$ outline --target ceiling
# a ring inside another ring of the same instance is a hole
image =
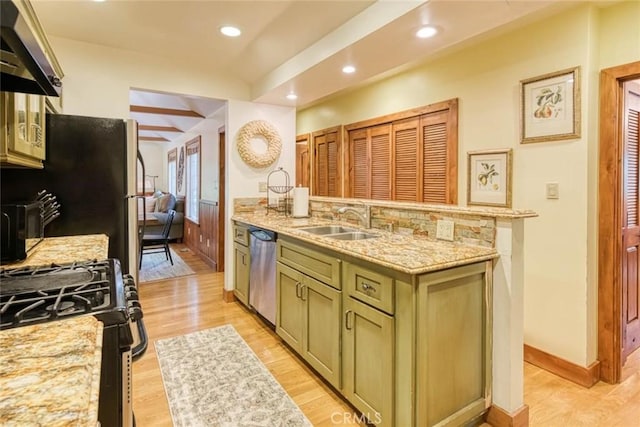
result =
[[[152,54],[218,75],[241,79],[250,87],[251,101],[305,107],[354,87],[365,84],[450,50],[569,7],[578,2],[534,0],[432,0],[427,2],[411,0],[378,1],[364,0],[303,1],[299,0],[196,1],[108,0],[103,2],[87,1],[32,0],[34,8],[48,35]],[[131,94],[131,104],[194,110],[205,116],[219,109],[222,104],[216,100],[210,105],[195,98],[136,91]],[[146,113],[132,113],[132,117],[149,126],[172,126],[185,131],[195,119]],[[431,39],[417,39],[414,34],[424,24],[436,25],[440,33]],[[244,31],[240,37],[228,39],[217,31],[222,25],[234,25]],[[145,135],[174,139],[176,132],[146,131]],[[346,75],[340,71],[346,63],[356,66],[356,73]],[[288,100],[285,96],[291,92],[298,94],[297,100]]]

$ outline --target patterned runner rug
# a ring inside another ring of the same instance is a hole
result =
[[[183,427],[207,427],[218,426],[227,427],[258,426],[273,427],[284,426],[299,427],[312,425],[250,348],[230,324],[186,335],[155,341],[155,345],[174,426]]]
[[[161,252],[157,253],[144,254],[142,260],[142,267],[139,273],[139,282],[146,282],[190,275],[195,273],[171,247],[170,249],[173,261],[173,266],[166,258],[165,254]]]

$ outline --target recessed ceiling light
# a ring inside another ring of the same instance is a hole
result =
[[[286,95],[286,98],[290,100],[295,100],[297,99],[297,95],[294,93],[290,93]]]
[[[224,35],[230,37],[236,37],[240,35],[241,33],[240,29],[237,28],[232,26],[225,26],[220,28],[220,32]]]
[[[343,73],[350,74],[355,72],[355,67],[351,65],[347,65],[342,68]]]
[[[426,26],[419,29],[416,33],[416,37],[421,38],[429,38],[435,36],[438,32],[437,28],[432,26]]]

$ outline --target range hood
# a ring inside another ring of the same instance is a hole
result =
[[[37,36],[24,15],[32,10],[30,4],[26,3],[25,10],[22,14],[13,0],[0,0],[1,42],[0,68],[1,72],[0,81],[0,91],[19,92],[52,96],[60,96],[62,91],[61,77],[56,74],[53,64],[47,55]],[[33,13],[30,20],[40,27],[37,19]]]

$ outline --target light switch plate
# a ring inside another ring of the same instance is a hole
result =
[[[267,183],[265,182],[259,182],[259,192],[267,192]]]
[[[559,199],[559,183],[555,183],[551,182],[553,183],[546,183],[546,198],[549,199]]]
[[[453,241],[454,239],[454,222],[449,220],[437,220],[436,238],[444,240]]]

